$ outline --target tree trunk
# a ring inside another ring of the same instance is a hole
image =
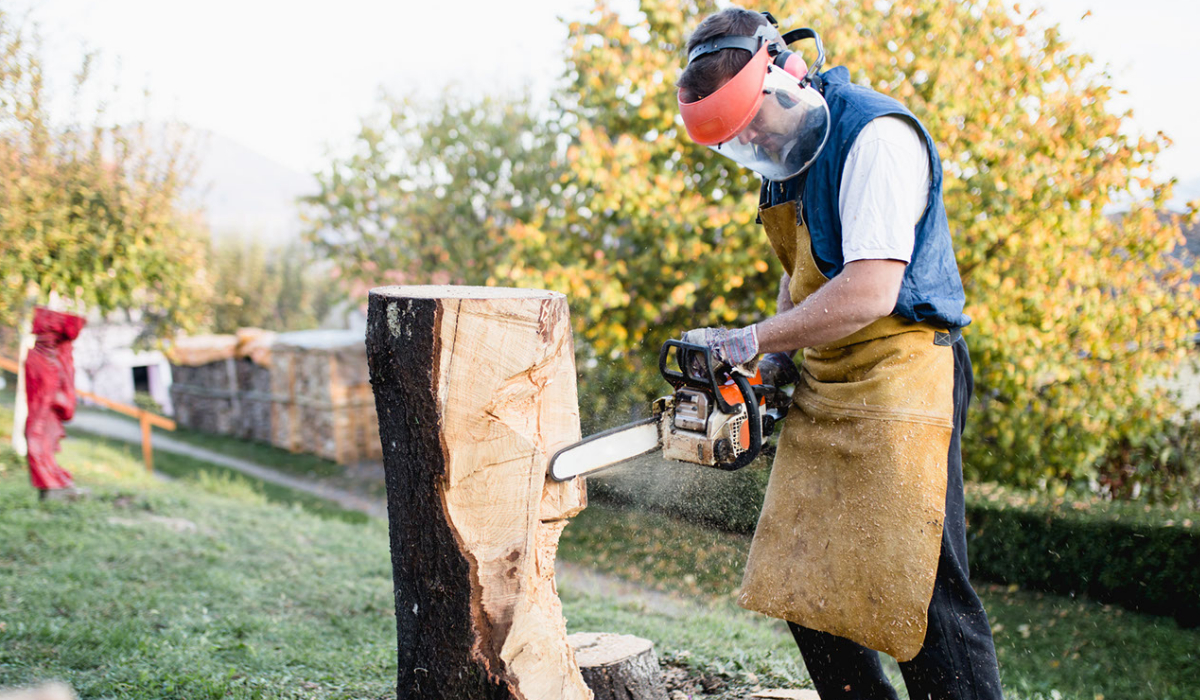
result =
[[[635,636],[600,633],[578,633],[570,636],[569,640],[576,653],[584,680],[593,692],[596,700],[668,700],[660,666],[655,655],[652,642]]]
[[[557,484],[547,478],[547,460],[557,449],[580,439],[573,345],[564,295],[532,290],[462,287],[390,287],[371,290],[366,345],[379,422],[386,474],[398,637],[398,698],[590,700],[568,641],[554,580],[554,560],[562,528],[587,504],[582,480]]]

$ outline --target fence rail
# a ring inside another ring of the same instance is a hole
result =
[[[87,391],[77,390],[78,395],[108,409],[138,419],[141,431],[141,443],[144,462],[148,471],[153,471],[152,427],[156,427],[170,431],[176,430],[176,422],[167,418],[140,408],[112,400]],[[11,359],[0,356],[0,368],[18,375],[20,368],[19,363]]]

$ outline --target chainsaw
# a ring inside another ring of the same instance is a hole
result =
[[[651,417],[592,435],[555,453],[550,461],[550,476],[558,482],[598,472],[660,449],[667,459],[730,471],[739,469],[751,463],[762,452],[765,438],[773,433],[775,425],[786,415],[791,397],[780,388],[763,383],[760,371],[751,378],[737,372],[727,364],[716,362],[709,347],[669,339],[662,347],[659,356],[659,372],[674,390],[672,394],[658,398],[651,404]]]

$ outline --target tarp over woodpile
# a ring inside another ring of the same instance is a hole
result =
[[[171,364],[179,366],[196,367],[233,358],[248,358],[260,366],[270,368],[270,348],[274,341],[276,333],[256,328],[241,328],[234,334],[215,334],[191,336],[181,336],[175,339],[166,350],[166,354]]]
[[[247,358],[260,367],[271,368],[271,348],[275,341],[277,333],[256,328],[242,328],[237,330],[236,337],[238,342],[236,353],[238,358]]]
[[[200,335],[176,338],[167,348],[165,354],[172,365],[192,367],[196,367],[236,357],[237,337],[233,335]]]

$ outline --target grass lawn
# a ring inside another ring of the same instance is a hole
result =
[[[328,484],[353,490],[360,490],[361,484],[347,478],[347,468],[335,462],[312,454],[296,453],[267,444],[178,427],[175,431],[162,431],[155,428],[155,434],[228,456],[248,461],[293,476],[321,481]],[[105,415],[136,424],[136,419],[111,411],[104,411]],[[374,495],[384,496],[384,489],[381,481],[375,489]],[[155,450],[156,469],[160,451]]]
[[[0,687],[56,678],[70,683],[86,698],[394,698],[395,634],[386,523],[353,516],[294,492],[253,482],[204,464],[158,452],[155,463],[176,479],[163,482],[144,473],[137,448],[88,437],[66,440],[60,460],[93,495],[80,503],[38,503],[22,464],[0,458]],[[738,609],[732,603],[748,539],[593,503],[565,532],[561,557],[651,588],[680,594],[664,603],[640,589],[626,595],[564,580],[561,591],[570,630],[633,633],[655,641],[661,658],[724,682],[713,698],[741,698],[750,686],[804,686],[806,673],[782,624]],[[1084,601],[985,586],[981,591],[993,620],[1009,700],[1200,698],[1200,630],[1180,630],[1170,619],[1146,617]],[[12,415],[0,405],[0,440],[5,439]]]
[[[355,524],[272,503],[244,481],[200,471],[193,479],[167,483],[146,475],[137,458],[96,440],[67,440],[60,460],[93,495],[78,503],[39,503],[23,469],[8,466],[0,475],[0,687],[56,678],[71,683],[84,698],[377,698],[394,693],[395,634],[391,595],[391,574],[385,523],[374,521]]]
[[[1018,588],[977,584],[977,588],[991,619],[1004,686],[1010,698],[1056,698],[1155,700],[1200,698],[1200,630],[1181,630],[1171,618],[1142,615],[1085,600],[1025,591]],[[662,591],[675,591],[705,602],[730,620],[765,620],[733,606],[750,537],[719,532],[659,515],[636,512],[593,503],[565,530],[560,552],[561,559],[579,562]],[[775,630],[774,635],[719,635],[693,647],[706,666],[724,664],[734,671],[744,668],[758,674],[775,672],[780,680],[797,679],[794,647],[781,623],[763,623]],[[629,621],[656,639],[654,617]],[[895,675],[899,670],[889,659],[885,666]]]

